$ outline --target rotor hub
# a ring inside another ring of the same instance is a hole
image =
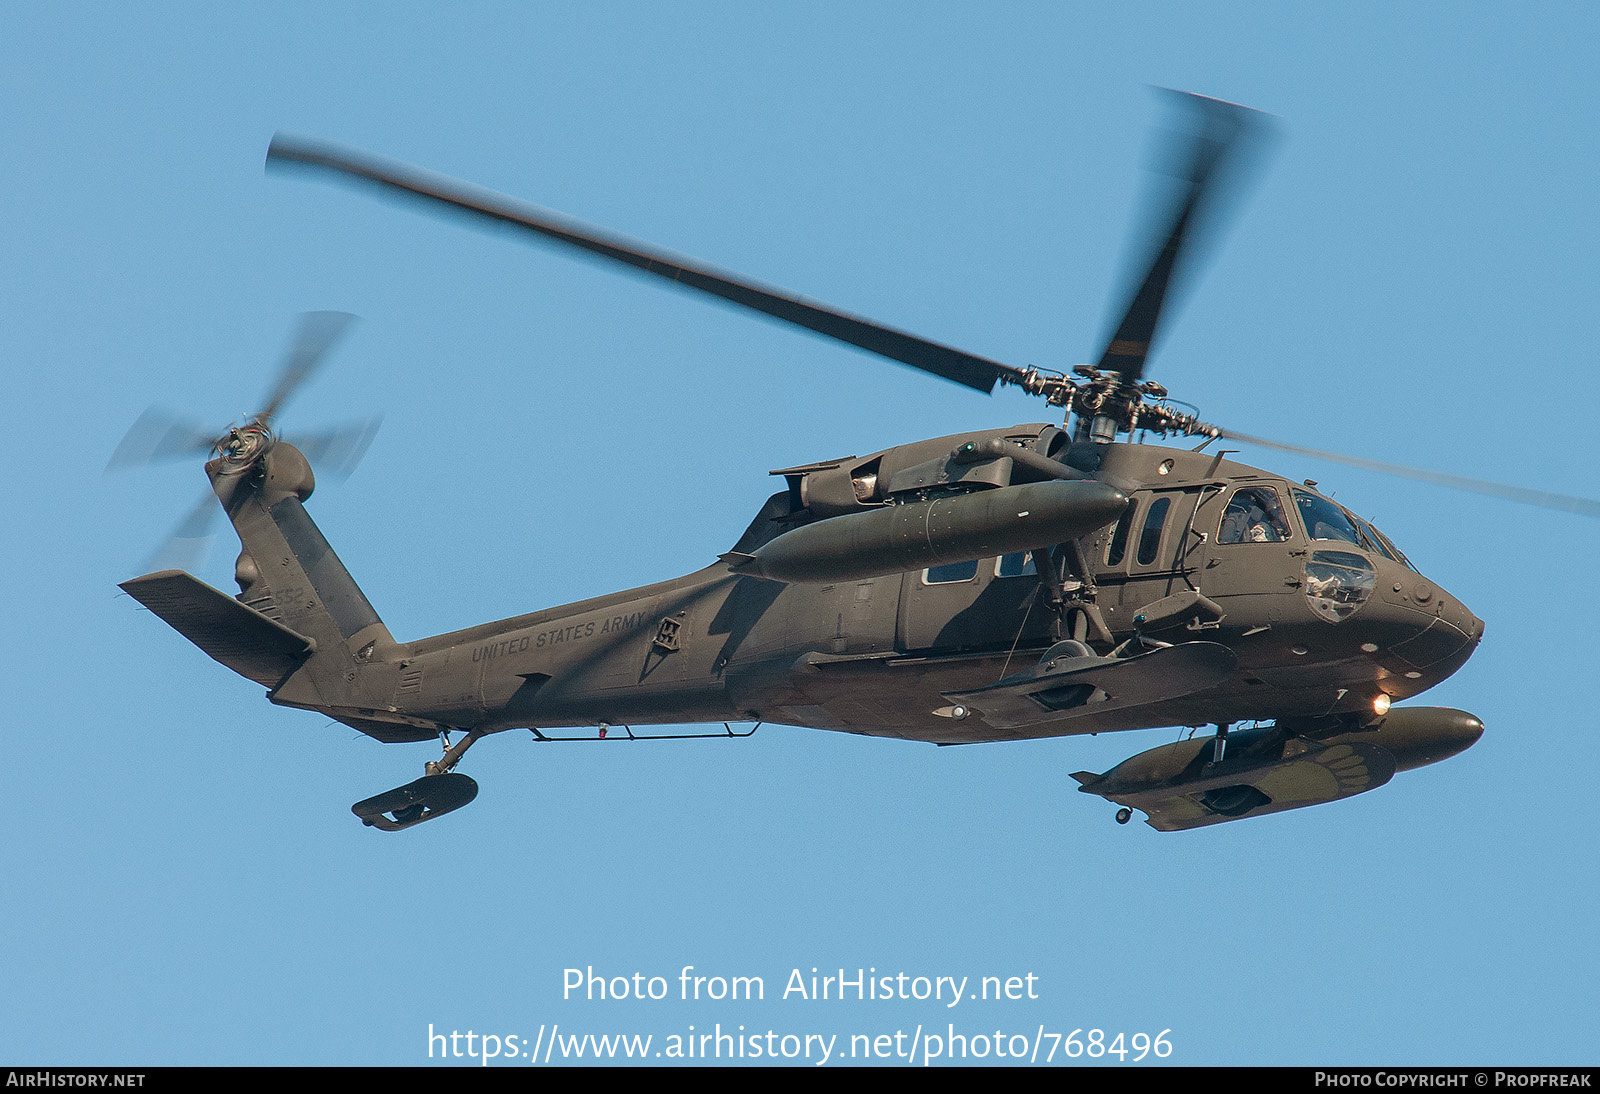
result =
[[[257,462],[273,444],[274,438],[265,423],[257,421],[230,430],[227,436],[218,442],[216,450],[224,465],[224,472],[242,471]]]
[[[1029,393],[1044,397],[1050,405],[1063,407],[1069,416],[1078,415],[1076,439],[1110,443],[1117,434],[1146,431],[1160,435],[1175,434],[1215,437],[1221,432],[1217,427],[1201,422],[1195,414],[1181,411],[1167,404],[1167,388],[1153,381],[1132,380],[1116,371],[1081,365],[1073,368],[1077,381],[1060,374],[1029,367],[1015,378],[1002,374],[1001,382],[1016,385]]]

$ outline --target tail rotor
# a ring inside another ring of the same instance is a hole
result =
[[[312,377],[357,317],[344,312],[324,311],[303,314],[261,411],[219,434],[156,407],[148,408],[135,422],[109,458],[106,473],[199,457],[222,460],[228,473],[241,473],[256,465],[279,439],[274,423],[286,404]],[[341,481],[353,472],[375,437],[382,418],[373,417],[293,437],[296,446],[324,475]],[[169,569],[198,569],[203,563],[214,535],[214,521],[220,509],[212,492],[207,491],[146,563],[147,572]]]

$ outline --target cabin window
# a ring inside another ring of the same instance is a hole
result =
[[[976,578],[978,570],[978,560],[957,563],[928,568],[923,573],[923,584],[930,585],[966,582]]]
[[[1137,555],[1139,565],[1149,565],[1156,561],[1161,539],[1162,530],[1171,502],[1171,497],[1160,497],[1152,503],[1147,513],[1140,537]]]
[[[1251,487],[1238,490],[1230,501],[1222,517],[1217,542],[1221,544],[1232,544],[1252,542],[1282,543],[1289,538],[1290,528],[1276,490],[1269,487]]]
[[[1123,513],[1114,530],[1108,550],[1106,561],[1108,566],[1118,566],[1123,560],[1136,508],[1136,504],[1130,503]]]
[[[1002,578],[1016,577],[1036,574],[1036,569],[1031,552],[1020,552],[1002,556],[996,560],[996,576]]]

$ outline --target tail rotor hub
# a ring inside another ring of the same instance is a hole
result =
[[[213,520],[219,512],[218,497],[228,498],[251,470],[259,467],[280,439],[274,427],[285,405],[310,379],[355,317],[341,312],[314,312],[303,315],[263,408],[222,432],[179,419],[153,407],[143,412],[108,460],[107,471],[178,459],[204,461],[212,484],[167,542],[146,562],[146,570],[197,569],[202,563]],[[378,418],[308,433],[294,432],[292,449],[302,460],[284,460],[280,485],[304,499],[315,485],[310,468],[313,462],[336,478],[346,477],[360,460],[378,427]]]
[[[268,427],[262,422],[254,422],[230,429],[228,435],[217,443],[216,451],[226,466],[225,470],[232,472],[242,471],[257,462],[273,444],[274,439]]]

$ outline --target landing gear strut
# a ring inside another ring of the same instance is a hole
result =
[[[1232,723],[1217,723],[1217,732],[1213,740],[1213,751],[1212,764],[1219,764],[1224,760],[1228,733]]]

